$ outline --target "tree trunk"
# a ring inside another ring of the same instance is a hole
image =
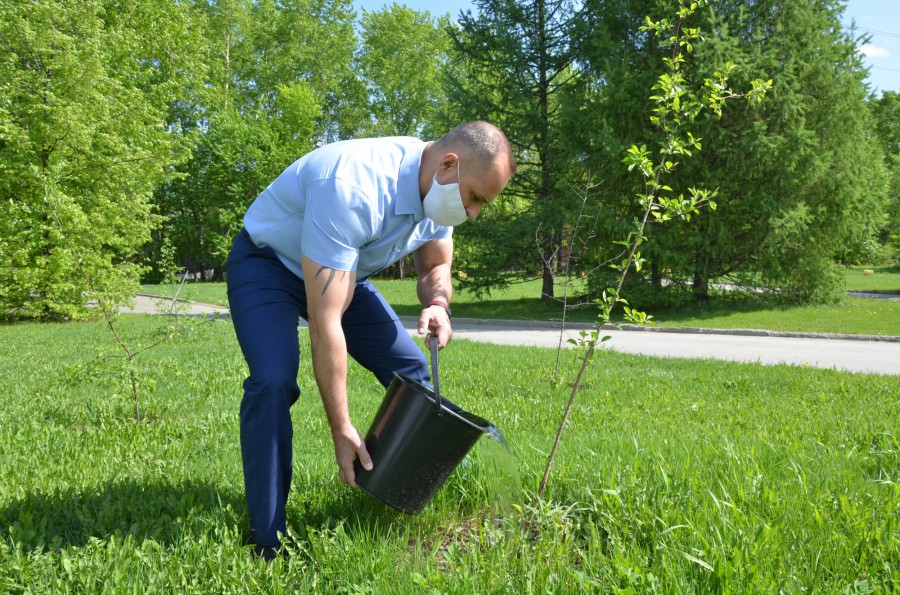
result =
[[[539,156],[541,171],[541,177],[539,193],[539,199],[548,203],[552,198],[552,175],[550,171],[549,150],[549,74],[550,66],[547,51],[546,8],[543,0],[538,0],[535,5],[538,22],[537,26],[539,41],[539,61],[538,100],[540,112],[540,125],[537,141],[537,151]],[[556,246],[552,231],[548,230],[543,239],[544,249],[543,279],[541,297],[542,302],[552,301],[554,295],[554,262],[559,256],[555,250]]]
[[[662,273],[661,268],[658,262],[652,261],[650,265],[651,284],[654,289],[660,290],[662,287]]]
[[[545,302],[551,301],[554,296],[554,276],[553,272],[552,261],[546,261],[543,266],[543,273],[542,277],[543,279],[541,295],[541,300]],[[548,241],[547,244],[552,243]]]
[[[695,263],[693,281],[693,293],[695,301],[707,301],[709,296],[709,267],[708,256],[700,251],[696,256]]]

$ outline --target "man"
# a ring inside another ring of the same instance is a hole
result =
[[[433,143],[402,137],[342,141],[321,147],[290,165],[251,205],[244,218],[245,228],[236,238],[227,263],[228,296],[235,332],[249,368],[240,413],[240,437],[252,539],[258,555],[271,560],[280,546],[278,533],[286,530],[285,507],[291,482],[292,430],[289,409],[298,397],[299,344],[296,324],[300,316],[308,320],[314,373],[330,427],[341,481],[356,488],[353,460],[357,457],[366,470],[373,466],[362,437],[350,421],[346,381],[348,353],[387,387],[396,371],[424,383],[430,382],[425,355],[405,331],[397,316],[367,278],[412,252],[418,277],[417,294],[423,308],[418,323],[419,335],[429,332],[441,349],[451,340],[450,304],[451,300],[452,227],[473,218],[502,191],[517,168],[508,141],[499,128],[478,120],[458,126]]]

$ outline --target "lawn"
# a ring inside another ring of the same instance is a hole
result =
[[[670,308],[648,310],[659,326],[733,329],[738,328],[783,331],[860,334],[900,336],[900,301],[852,298],[848,297],[838,304],[822,305],[783,305],[766,303],[754,298],[735,299],[727,295],[719,295],[706,304],[692,303]],[[507,290],[494,292],[490,297],[478,298],[469,292],[457,291],[453,300],[453,316],[462,317],[532,321],[562,320],[562,301],[545,303],[539,300],[540,280],[512,284]],[[147,293],[170,295],[177,290],[179,296],[191,300],[227,306],[224,283],[192,283],[181,286],[143,286]],[[421,309],[415,290],[415,280],[379,280],[373,281],[400,315],[417,316]],[[900,291],[900,272],[894,267],[877,269],[874,276],[864,276],[860,270],[846,269],[848,287],[868,291]],[[567,312],[568,321],[595,322],[597,308],[589,303]],[[556,297],[564,296],[562,287],[557,287]]]
[[[871,292],[882,292],[900,294],[900,264],[890,266],[851,267],[844,270],[845,282],[848,290]],[[867,270],[874,274],[866,274]]]
[[[404,593],[659,592],[892,592],[900,588],[900,436],[900,378],[805,368],[651,358],[605,352],[593,361],[571,417],[544,501],[534,510],[530,505],[557,427],[576,361],[567,355],[563,378],[553,379],[554,350],[513,348],[457,341],[442,354],[442,391],[450,398],[501,427],[513,449],[518,477],[506,493],[509,506],[496,505],[496,482],[484,440],[420,516],[404,516],[338,483],[326,422],[311,374],[307,336],[302,333],[301,398],[293,409],[295,475],[288,510],[290,558],[268,565],[252,559],[242,542],[248,534],[236,420],[245,368],[228,322],[203,323],[181,338],[140,355],[155,389],[146,388],[141,403],[145,423],[135,424],[133,405],[104,367],[92,369],[97,382],[71,384],[71,364],[87,362],[111,346],[107,330],[99,323],[1,325],[0,490],[0,592],[304,592]],[[349,379],[352,418],[365,431],[384,390],[354,364]],[[132,343],[153,339],[163,320],[153,317],[123,316],[124,332]]]

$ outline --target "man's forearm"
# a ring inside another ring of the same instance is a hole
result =
[[[310,334],[314,374],[329,424],[333,432],[339,431],[350,422],[346,384],[347,374],[347,351],[345,338],[339,324],[337,329],[327,327],[323,328],[311,320],[310,325]]]
[[[451,269],[449,264],[443,264],[434,267],[424,274],[419,276],[417,287],[417,292],[418,298],[423,306],[427,306],[430,302],[435,301],[441,302],[449,307],[451,302],[453,291],[451,277]]]

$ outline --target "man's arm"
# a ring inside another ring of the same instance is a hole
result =
[[[452,338],[452,332],[449,311],[452,294],[452,283],[451,270],[453,246],[452,238],[432,240],[421,246],[414,254],[414,262],[418,277],[417,295],[424,308],[421,313],[418,325],[418,331],[420,335],[430,330],[432,336],[437,337],[439,349],[445,347]]]
[[[372,462],[361,435],[350,422],[346,382],[347,374],[347,346],[341,323],[342,316],[348,307],[353,296],[356,274],[352,271],[342,271],[323,266],[303,256],[302,262],[307,298],[308,318],[314,373],[331,430],[341,481],[357,488],[352,460],[358,455],[364,468],[372,469]]]

